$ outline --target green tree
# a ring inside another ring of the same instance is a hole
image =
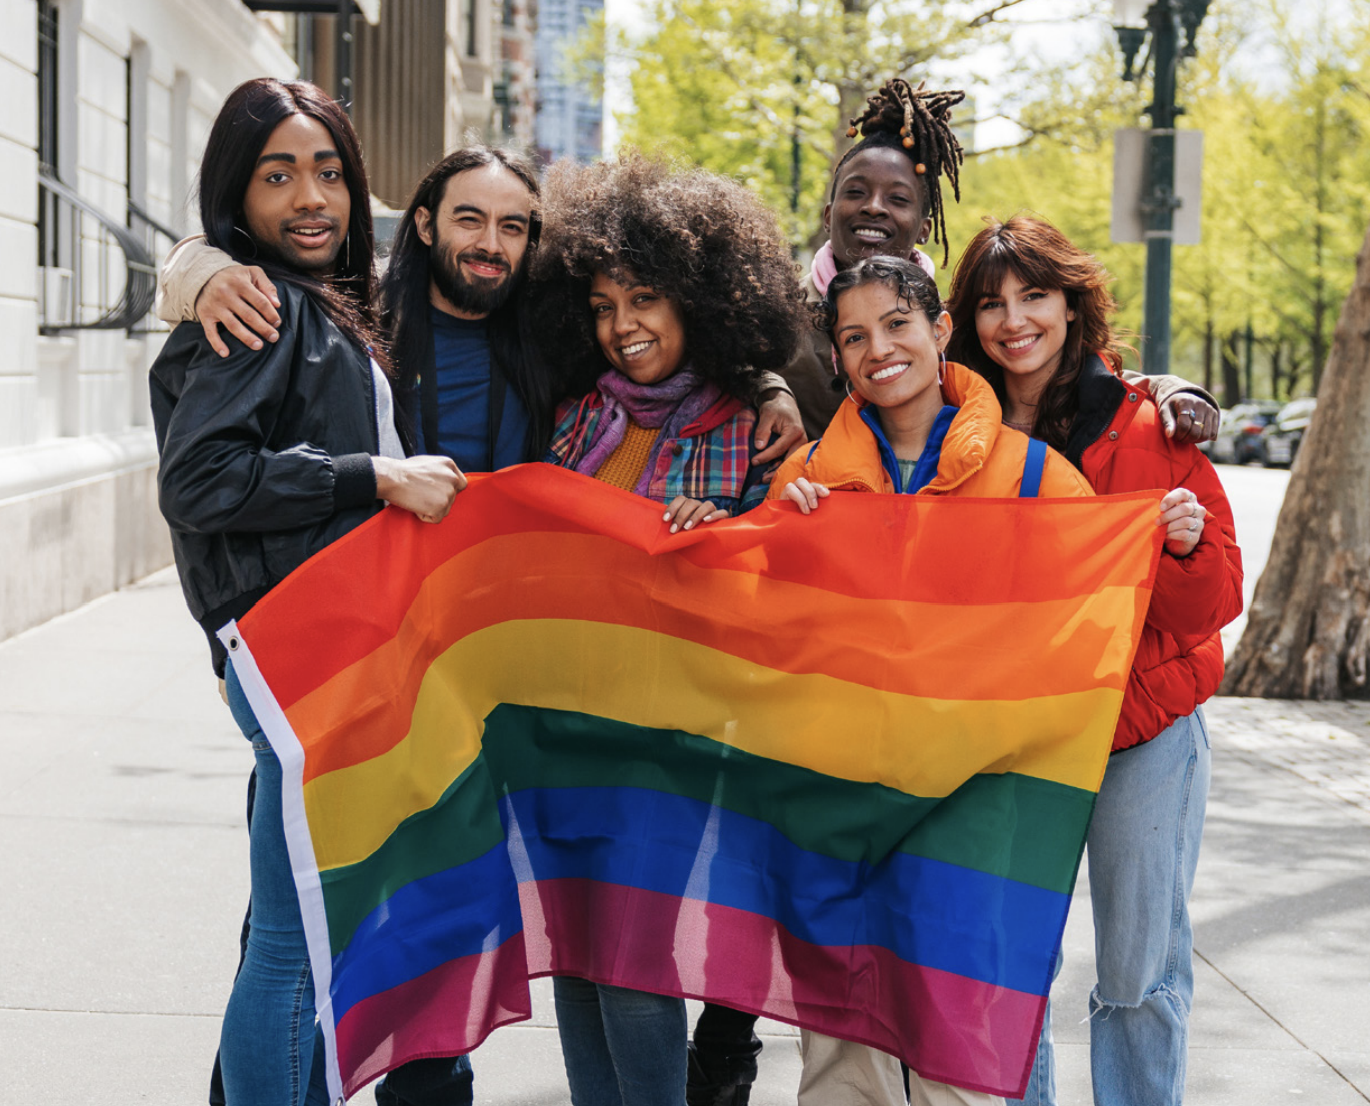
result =
[[[632,110],[621,117],[624,143],[647,149],[663,149],[747,182],[777,210],[788,213],[790,234],[797,240],[809,238],[816,230],[833,162],[847,148],[846,125],[867,94],[890,76],[926,76],[935,61],[941,72],[973,50],[1005,39],[1011,16],[1024,0],[656,0],[647,13],[651,29],[641,41],[611,36],[607,48],[631,65]],[[1076,7],[1085,11],[1095,0],[1080,0]]]
[[[1348,20],[1332,24],[1324,11],[1310,29],[1301,29],[1279,10],[1272,11],[1272,26],[1289,86],[1279,98],[1253,96],[1249,103],[1253,144],[1267,170],[1262,176],[1266,210],[1242,219],[1245,230],[1270,263],[1262,284],[1271,311],[1279,323],[1276,332],[1296,345],[1300,361],[1308,366],[1312,391],[1317,389],[1328,351],[1335,312],[1354,280],[1354,261],[1370,212],[1370,100],[1357,91],[1357,82],[1365,79],[1370,48],[1370,18],[1359,5]]]

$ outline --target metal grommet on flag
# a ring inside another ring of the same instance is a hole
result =
[[[231,651],[237,651],[240,644],[240,640],[237,636],[233,636],[228,639],[227,648]]]

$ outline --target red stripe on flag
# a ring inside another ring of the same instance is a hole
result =
[[[586,880],[570,879],[526,883],[520,886],[530,973],[570,975],[634,989],[705,999],[869,1045],[898,1056],[927,1079],[1007,1097],[1021,1097],[1027,1083],[1044,1012],[1045,998],[913,964],[878,946],[818,946],[800,940],[772,919],[745,911],[644,890]],[[708,952],[699,978],[682,978],[671,948],[675,940],[706,943]]]
[[[845,495],[829,500],[822,511],[805,520],[779,505],[766,505],[738,519],[671,536],[660,520],[660,505],[579,475],[545,465],[528,465],[473,479],[444,524],[433,527],[391,508],[333,543],[271,591],[240,621],[258,665],[285,707],[397,635],[426,576],[457,553],[499,534],[525,534],[529,541],[554,542],[558,533],[599,534],[650,557],[667,552],[702,567],[757,573],[843,595],[947,603],[1027,602],[1091,594],[1104,584],[1148,587],[1155,559],[1152,543],[1114,541],[1121,529],[1139,526],[1138,504],[1158,499],[1154,493],[1072,500],[1003,500]],[[1081,541],[1071,541],[1072,557],[1063,559],[1056,535],[1078,529],[1086,532],[1093,554],[1081,555]],[[937,565],[937,571],[904,579],[916,543],[918,563]],[[1015,545],[1014,573],[1005,573],[1002,549]],[[253,625],[269,619],[273,634],[253,636]]]
[[[345,1093],[349,1097],[369,1082],[410,1060],[463,1055],[478,1046],[494,1028],[531,1017],[524,935],[520,931],[491,951],[449,961],[425,974],[356,1003],[337,1024],[336,1033],[339,1062]]]

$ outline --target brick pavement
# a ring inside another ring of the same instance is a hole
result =
[[[1204,707],[1216,746],[1243,758],[1285,770],[1356,807],[1370,819],[1370,702],[1321,702],[1218,697]]]

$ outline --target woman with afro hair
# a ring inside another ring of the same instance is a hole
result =
[[[721,519],[757,506],[767,495],[766,468],[755,463],[757,413],[748,400],[768,385],[766,371],[782,367],[793,354],[804,316],[788,246],[774,218],[744,187],[716,175],[634,155],[617,162],[554,165],[546,180],[542,246],[532,271],[534,316],[546,324],[540,336],[547,361],[559,369],[566,398],[559,407],[547,460],[662,503],[671,533]],[[687,1079],[687,1026],[684,1000],[559,975],[554,981],[557,1020],[573,1103],[577,1106],[683,1106]]]
[[[757,414],[750,401],[775,380],[768,372],[787,363],[804,318],[789,249],[773,215],[742,186],[714,174],[634,155],[618,162],[553,165],[546,182],[543,242],[533,269],[534,316],[546,322],[538,336],[568,398],[559,405],[547,460],[664,503],[673,532],[750,509],[766,497],[765,469],[754,464]]]

